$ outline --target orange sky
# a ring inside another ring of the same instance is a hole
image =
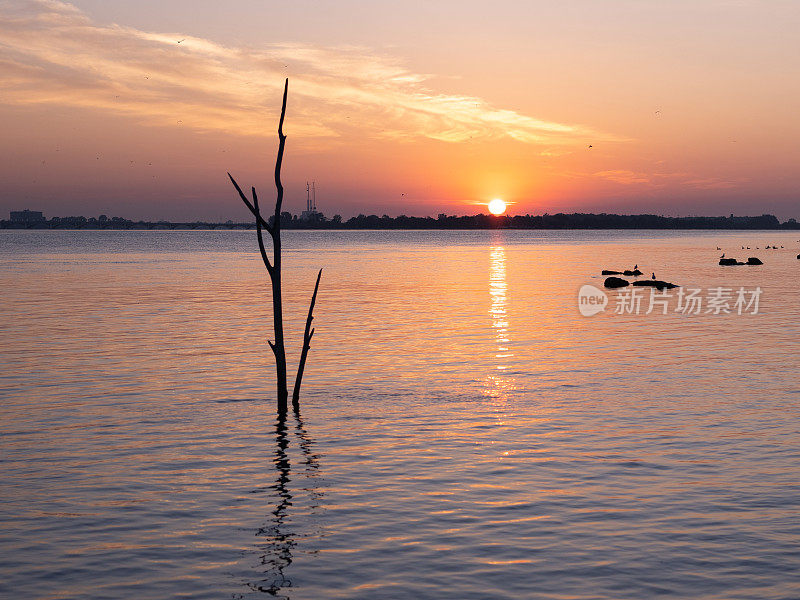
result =
[[[231,0],[224,8],[204,0],[161,2],[14,0],[0,4],[0,117],[3,122],[0,214],[25,207],[60,216],[105,214],[136,218],[247,220],[224,174],[228,169],[245,185],[255,184],[269,198],[282,82],[290,77],[285,170],[288,209],[298,213],[304,207],[306,179],[317,181],[319,207],[327,216],[363,213],[432,215],[485,213],[485,202],[496,196],[511,202],[510,214],[573,211],[684,214],[777,214],[780,218],[800,217],[800,77],[800,3],[789,1],[709,1],[660,3],[636,1],[394,3],[301,1],[290,4]]]

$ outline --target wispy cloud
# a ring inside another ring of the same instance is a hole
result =
[[[735,181],[716,178],[695,178],[684,182],[684,185],[702,190],[732,189],[750,180],[747,178],[740,178]]]
[[[607,170],[594,173],[594,177],[599,177],[617,183],[625,185],[649,183],[651,182],[651,176],[644,173],[639,173],[628,170]]]
[[[374,135],[395,138],[429,138],[452,142],[478,138],[510,138],[520,142],[559,145],[582,143],[584,139],[618,141],[622,139],[581,126],[553,122],[495,107],[478,97],[440,94],[428,87],[429,76],[409,71],[396,57],[376,55],[373,50],[354,47],[326,48],[293,43],[272,44],[257,48],[232,47],[182,33],[169,34],[149,32],[114,24],[106,25],[94,22],[72,5],[58,0],[24,0],[0,4],[0,104],[48,104],[83,107],[132,115],[154,124],[181,124],[192,128],[258,135],[274,135],[272,120],[264,118],[265,111],[272,111],[284,77],[290,74],[292,118],[288,128],[294,136],[335,138],[354,127],[369,129]]]
[[[749,180],[742,178],[736,180],[715,178],[711,177],[701,178],[687,172],[678,172],[668,173],[655,171],[651,173],[639,172],[628,170],[609,170],[592,173],[592,176],[608,180],[621,185],[642,185],[654,188],[664,187],[668,185],[674,188],[676,185],[685,188],[691,188],[703,190],[729,189],[736,187]]]

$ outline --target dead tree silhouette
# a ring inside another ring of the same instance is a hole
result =
[[[229,172],[228,175],[239,196],[254,216],[256,220],[257,239],[261,256],[271,280],[273,308],[273,322],[275,342],[267,340],[276,360],[277,400],[278,413],[283,413],[287,411],[288,394],[286,357],[284,335],[281,278],[281,241],[280,236],[281,226],[280,217],[284,191],[281,179],[281,169],[286,139],[283,131],[288,91],[288,78],[286,78],[282,101],[282,106],[278,129],[279,145],[274,174],[274,178],[277,194],[274,214],[267,222],[260,213],[258,198],[255,188],[251,187],[252,203]],[[295,408],[299,408],[299,392],[311,338],[315,332],[310,326],[313,319],[313,312],[322,271],[320,268],[317,278],[307,317],[302,351],[294,387],[292,400]],[[272,239],[273,253],[271,262],[265,248],[263,237],[263,228],[269,233]]]

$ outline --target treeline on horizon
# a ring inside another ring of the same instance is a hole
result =
[[[436,218],[432,217],[359,215],[346,220],[337,214],[330,220],[320,213],[315,213],[312,218],[302,218],[284,211],[281,215],[281,227],[287,229],[538,229],[736,229],[753,230],[800,229],[800,224],[793,218],[782,223],[774,215],[713,217],[696,216],[672,217],[646,214],[632,215],[577,213],[564,213],[536,215],[498,216],[482,214],[463,216],[440,214]],[[230,220],[224,223],[204,222],[134,221],[117,217],[109,218],[102,214],[99,218],[73,217],[56,217],[35,222],[28,222],[5,220],[0,221],[0,229],[110,229],[114,230],[137,229],[250,229],[255,227],[254,222],[236,223]]]

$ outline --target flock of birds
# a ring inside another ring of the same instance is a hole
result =
[[[780,247],[773,245],[768,245],[763,248],[766,249],[784,249],[784,247],[782,244]],[[750,250],[751,248],[750,246],[746,246],[742,245],[740,249],[745,249]],[[722,253],[724,254],[719,258],[724,258],[726,253]],[[716,249],[721,251],[721,247],[718,246]],[[760,247],[755,247],[756,250],[760,249]]]
[[[724,251],[719,258],[720,262],[719,264],[724,266],[731,265],[742,265],[740,264],[758,265],[763,264],[758,258],[754,257],[748,258],[747,263],[738,262],[736,259],[726,257],[726,253]],[[763,246],[763,250],[778,250],[785,249],[784,245],[767,244]],[[750,250],[754,248],[751,246],[741,245],[741,250]],[[761,246],[755,246],[754,250],[762,250]],[[721,246],[717,246],[716,250],[722,250]],[[800,254],[798,254],[796,258],[800,259]]]

